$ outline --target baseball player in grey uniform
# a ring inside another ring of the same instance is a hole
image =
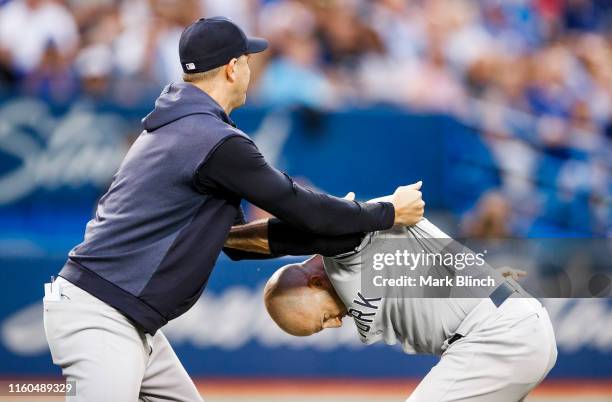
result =
[[[511,270],[487,273],[500,280],[488,297],[380,297],[364,287],[362,276],[369,267],[363,255],[385,249],[384,245],[398,240],[417,254],[422,246],[431,250],[442,250],[452,239],[429,221],[424,219],[415,226],[398,228],[366,234],[361,243],[354,251],[333,257],[315,256],[302,263],[283,266],[269,279],[265,289],[265,303],[270,316],[284,331],[297,336],[307,336],[328,328],[341,326],[343,317],[348,315],[354,320],[360,339],[367,345],[380,341],[393,345],[399,343],[405,352],[411,354],[432,354],[441,356],[440,360],[425,377],[407,400],[409,402],[467,401],[484,402],[511,402],[522,401],[526,395],[542,381],[555,364],[557,353],[553,329],[547,312],[537,300],[527,294],[513,279],[516,273]],[[487,266],[482,271],[497,271]]]

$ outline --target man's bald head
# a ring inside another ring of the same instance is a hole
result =
[[[268,281],[264,290],[264,299],[266,308],[270,316],[281,329],[294,336],[308,336],[320,331],[325,328],[342,326],[341,318],[346,314],[346,309],[339,299],[324,271],[321,257],[317,256],[301,264],[293,264],[285,266],[276,271]]]

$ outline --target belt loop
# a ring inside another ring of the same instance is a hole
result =
[[[456,333],[450,339],[449,337],[448,344],[449,346],[460,339],[463,338],[463,335]]]
[[[444,353],[450,346],[452,344],[463,337],[463,335],[456,333],[449,338],[444,341],[441,347],[441,351]]]

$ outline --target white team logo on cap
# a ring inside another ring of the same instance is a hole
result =
[[[196,68],[194,63],[187,63],[186,66],[187,70],[195,70],[195,68]]]

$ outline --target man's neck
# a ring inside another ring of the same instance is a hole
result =
[[[233,108],[232,104],[230,100],[229,96],[227,96],[227,91],[222,90],[219,86],[206,82],[199,82],[197,83],[192,83],[192,84],[208,94],[209,96],[219,104],[228,116],[232,112]]]

